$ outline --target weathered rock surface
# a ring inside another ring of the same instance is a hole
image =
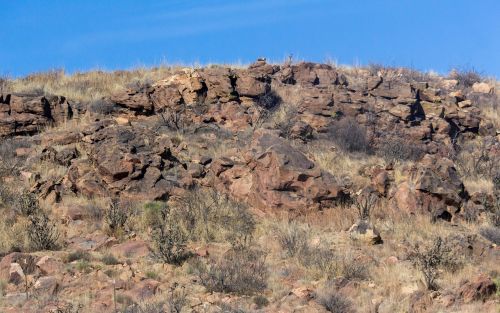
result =
[[[73,110],[70,104],[65,97],[59,96],[40,96],[17,94],[0,95],[0,136],[18,135],[33,134],[39,131],[45,126],[54,123],[61,123],[73,117]]]

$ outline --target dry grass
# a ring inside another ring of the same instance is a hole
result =
[[[15,93],[26,93],[49,94],[62,95],[70,99],[78,101],[90,101],[100,99],[109,95],[118,90],[125,88],[131,84],[149,82],[153,82],[171,74],[177,68],[173,67],[160,66],[153,68],[139,68],[126,71],[115,71],[111,72],[99,70],[71,74],[67,74],[62,70],[57,70],[33,74],[25,77],[12,80],[8,83],[7,91]]]
[[[327,145],[308,146],[308,156],[322,169],[330,173],[338,178],[350,180],[355,188],[360,188],[369,184],[369,178],[360,175],[360,170],[368,166],[379,165],[384,165],[385,161],[381,158],[376,156],[363,154],[351,154],[335,150],[335,149]]]

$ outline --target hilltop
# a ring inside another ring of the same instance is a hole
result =
[[[376,65],[352,68],[306,62],[269,65],[263,58],[248,66],[166,67],[128,71],[78,73],[70,75],[55,71],[0,81],[0,207],[5,218],[0,222],[0,270],[1,308],[7,312],[113,312],[164,312],[204,312],[495,312],[499,307],[500,177],[500,84],[473,71],[453,71],[447,76]]]

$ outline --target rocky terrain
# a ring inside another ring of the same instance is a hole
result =
[[[2,312],[497,312],[500,307],[500,265],[500,129],[499,84],[472,71],[452,71],[447,77],[404,69],[373,65],[362,69],[304,62],[276,65],[259,60],[247,67],[162,68],[132,72],[44,73],[0,81],[0,208],[4,216],[0,226],[0,307]]]

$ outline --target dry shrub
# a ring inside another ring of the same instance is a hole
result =
[[[116,236],[121,236],[125,230],[125,226],[127,222],[131,215],[131,209],[128,203],[122,203],[116,199],[112,199],[110,202],[108,207],[104,215],[104,219],[110,233]]]
[[[472,68],[463,68],[461,69],[457,69],[453,70],[450,74],[450,78],[455,79],[458,81],[458,85],[463,88],[468,88],[472,87],[474,83],[477,83],[482,81],[483,79],[481,73],[479,73],[476,69]]]
[[[250,244],[255,227],[255,220],[244,204],[231,200],[227,196],[217,192],[212,189],[204,189],[198,188],[189,192],[176,203],[176,211],[178,212],[180,221],[188,232],[190,239],[195,241],[202,240],[206,242],[227,240],[235,247],[247,246]]]
[[[157,222],[153,224],[152,237],[155,256],[162,261],[169,264],[180,264],[189,257],[189,255],[186,250],[187,237],[182,228],[181,225],[169,206],[164,205],[159,208],[159,218]]]
[[[492,180],[495,176],[499,174],[497,165],[500,164],[500,156],[492,150],[493,144],[485,139],[478,139],[474,141],[469,141],[457,146],[458,153],[457,154],[454,161],[461,176],[470,179],[484,178]]]
[[[439,277],[441,269],[456,269],[456,258],[452,251],[451,247],[445,243],[441,237],[437,237],[432,242],[425,245],[416,244],[411,247],[411,251],[409,254],[409,258],[413,264],[421,273],[423,277],[425,285],[429,290],[436,290],[440,287],[436,284]]]
[[[295,221],[290,221],[286,222],[283,222],[277,225],[276,231],[278,242],[288,257],[294,257],[300,254],[308,249],[309,233],[310,231],[307,226],[301,224]]]
[[[483,237],[487,239],[493,243],[497,245],[500,245],[500,228],[491,226],[484,226],[486,227],[482,227],[479,232]]]
[[[215,259],[210,259],[207,265],[199,260],[194,261],[191,265],[193,272],[198,275],[202,284],[206,287],[209,292],[219,292],[243,294],[252,294],[264,290],[267,286],[268,270],[265,264],[265,254],[261,251],[253,249],[231,249],[224,254],[221,258]]]
[[[348,117],[342,119],[334,124],[331,128],[329,132],[330,139],[342,150],[350,153],[355,152],[366,153],[370,152],[371,148],[370,144],[365,127],[361,125],[353,118]]]
[[[337,278],[341,278],[347,281],[359,281],[366,280],[369,276],[369,270],[366,264],[357,260],[354,256],[349,253],[342,255],[337,255],[329,248],[318,246],[320,247],[310,247],[300,256],[299,261],[302,265],[313,271],[319,279],[323,277],[329,280]]]
[[[45,250],[55,250],[58,246],[59,232],[57,227],[55,223],[50,220],[48,216],[45,212],[40,211],[33,215],[29,216],[30,223],[28,225],[27,229],[27,233],[31,248],[36,251]]]
[[[389,162],[414,161],[419,160],[425,153],[424,149],[419,146],[415,143],[401,138],[386,138],[377,148],[376,153]]]
[[[319,292],[318,296],[316,301],[325,308],[328,312],[337,313],[345,313],[352,312],[352,302],[346,297],[340,293],[333,290],[328,290],[326,289]]]
[[[29,147],[28,141],[23,139],[17,138],[9,138],[5,139],[0,139],[0,177],[7,176],[18,176],[20,171],[25,162],[25,157],[20,157],[16,155],[16,149]]]

